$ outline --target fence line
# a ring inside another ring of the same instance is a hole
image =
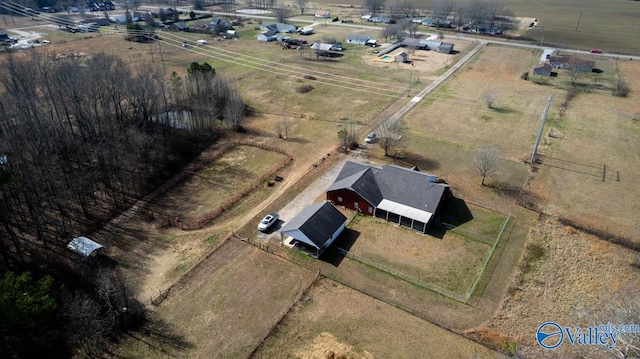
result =
[[[139,210],[142,215],[151,220],[155,219],[156,215],[149,209],[151,199],[156,196],[165,193],[170,189],[194,174],[195,173],[202,170],[208,165],[220,157],[229,150],[234,147],[243,145],[247,146],[251,146],[285,155],[287,157],[273,168],[259,177],[253,180],[249,185],[214,209],[194,219],[183,220],[176,217],[159,214],[160,219],[158,225],[161,227],[175,227],[184,230],[193,230],[203,228],[234,204],[254,190],[262,183],[286,166],[293,160],[293,156],[284,150],[274,146],[267,145],[249,140],[234,140],[226,143],[214,152],[201,155],[197,161],[160,187],[149,200],[145,201]]]
[[[500,231],[490,252],[487,256],[483,265],[475,281],[467,295],[465,300],[465,304],[468,304],[485,270],[495,251],[503,233],[511,217],[511,213],[509,211],[508,216],[503,225]]]
[[[370,266],[399,279],[444,296],[449,298],[466,304],[464,295],[459,293],[454,292],[431,283],[429,283],[413,277],[409,275],[392,269],[364,257],[357,257],[356,254],[338,247],[335,248],[346,257],[365,265]]]
[[[305,299],[309,296],[304,295],[308,292],[312,285],[316,283],[320,274],[320,270],[318,269],[315,276],[311,281],[296,297],[292,304],[286,308],[276,321],[270,326],[266,335],[262,339],[254,348],[251,352],[246,358],[252,358],[259,349],[263,346],[266,341],[271,335],[276,328],[295,306],[304,296]]]
[[[167,298],[170,291],[174,286],[178,283],[188,274],[205,260],[207,259],[221,247],[228,242],[228,240],[237,235],[232,231],[231,231],[216,245],[203,255],[180,275],[170,283],[166,289],[160,290],[158,294],[150,298],[150,303],[156,306],[158,306]]]

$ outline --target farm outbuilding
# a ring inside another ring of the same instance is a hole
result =
[[[327,190],[327,199],[333,203],[402,225],[424,233],[430,225],[436,219],[438,210],[445,199],[452,195],[448,184],[436,183],[438,177],[415,170],[392,165],[386,165],[381,168],[374,167],[351,161],[347,161],[336,180]]]
[[[295,247],[317,258],[331,245],[344,229],[347,218],[330,203],[326,201],[314,204],[304,208],[299,214],[286,224],[280,231],[283,241],[285,237],[293,237],[292,243]]]
[[[75,238],[70,242],[68,243],[67,248],[84,258],[88,257],[95,253],[99,253],[103,248],[103,246],[96,242],[84,236],[79,237]]]
[[[552,71],[552,66],[546,63],[541,63],[537,65],[536,65],[533,70],[533,74],[537,75],[546,76],[550,76]]]

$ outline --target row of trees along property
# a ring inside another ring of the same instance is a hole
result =
[[[391,4],[388,0],[364,0],[363,11],[373,16],[385,14],[397,22],[403,22],[406,18],[410,24],[412,18],[426,16],[432,18],[432,24],[437,27],[448,27],[455,26],[458,30],[462,27],[474,25],[488,33],[500,33],[515,29],[516,25],[514,21],[514,13],[497,0],[475,0],[471,1],[457,0],[434,0],[428,9],[428,13],[422,14],[416,7],[414,2],[410,0],[397,0]]]
[[[35,50],[29,52],[9,53],[1,59],[0,90],[0,280],[8,271],[21,272],[29,271],[38,277],[52,275],[54,298],[62,304],[55,306],[57,312],[70,307],[64,304],[78,300],[75,291],[80,289],[87,297],[71,308],[85,308],[87,299],[103,304],[88,314],[102,317],[114,307],[110,300],[112,291],[98,290],[107,278],[118,278],[117,273],[89,273],[79,280],[74,254],[65,248],[73,237],[90,233],[147,194],[225,132],[225,128],[241,129],[246,107],[232,85],[207,64],[192,64],[183,77],[176,73],[166,77],[160,68],[149,64],[131,69],[118,57],[101,53],[82,58],[57,59]],[[20,338],[9,334],[8,322],[0,313],[0,357],[14,357],[16,348],[37,348],[29,345],[34,336]],[[59,329],[46,335],[49,340],[41,346],[46,354],[50,346],[61,344]],[[68,324],[74,315],[56,313],[59,327]],[[112,281],[108,288],[124,288],[118,280]],[[76,313],[75,318],[85,318],[87,313]],[[122,329],[122,322],[113,325]]]

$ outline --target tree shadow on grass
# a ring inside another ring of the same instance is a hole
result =
[[[427,171],[434,171],[440,168],[441,166],[440,162],[439,162],[434,159],[423,156],[423,155],[412,152],[405,152],[402,157],[397,157],[396,160],[406,167],[410,167],[415,166],[418,170],[422,172]]]
[[[327,251],[324,252],[320,257],[321,260],[331,264],[335,267],[338,267],[360,235],[361,233],[352,229],[346,228],[344,230]]]
[[[510,108],[508,107],[492,107],[492,110],[495,112],[502,114],[511,114],[516,113],[519,111]]]
[[[171,357],[185,357],[186,351],[194,347],[194,344],[188,341],[180,334],[176,333],[172,327],[166,322],[158,318],[152,318],[141,328],[137,331],[128,333],[129,337],[146,345],[156,353],[158,352]]]

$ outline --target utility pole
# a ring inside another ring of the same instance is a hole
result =
[[[537,150],[541,139],[549,109],[552,101],[553,95],[551,95],[548,100],[544,111],[541,117],[541,123],[537,137],[532,154],[530,162],[533,166],[537,153]]]
[[[410,70],[410,76],[409,80],[407,96],[410,97],[411,86],[412,80],[412,70]]]
[[[575,31],[578,31],[578,28],[580,24],[581,18],[583,14],[583,11],[581,11],[579,16],[578,23],[577,23]]]
[[[542,46],[544,37],[544,28],[542,25],[541,30],[541,34],[539,46]]]

